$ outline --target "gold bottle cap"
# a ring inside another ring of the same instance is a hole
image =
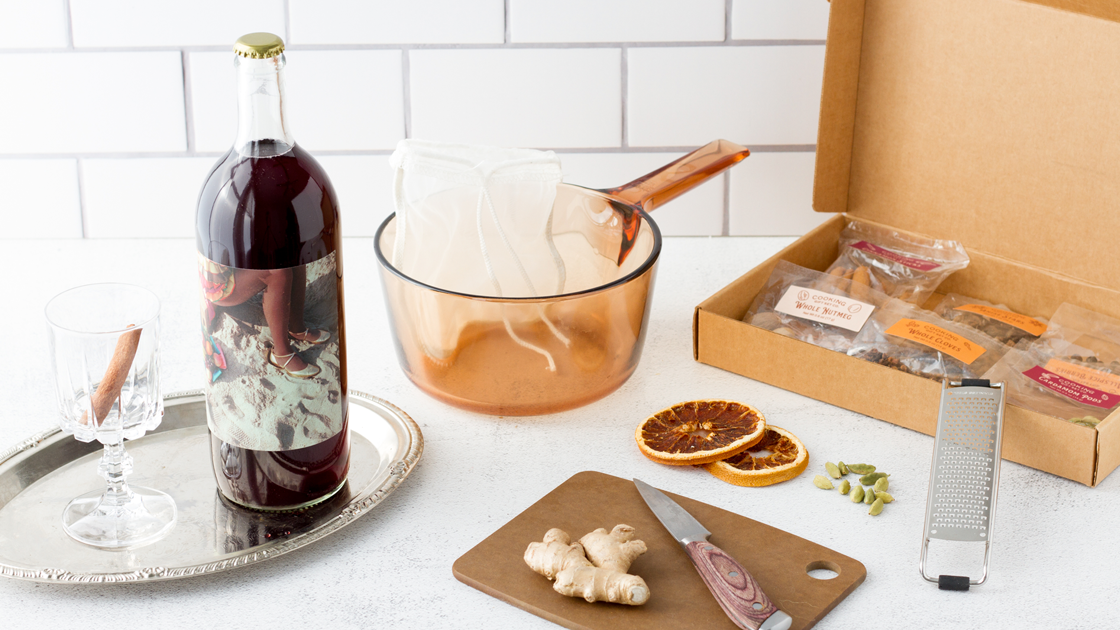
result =
[[[284,50],[284,42],[279,36],[266,32],[257,32],[244,35],[237,40],[233,48],[235,53],[240,56],[257,59],[266,59],[280,55]]]

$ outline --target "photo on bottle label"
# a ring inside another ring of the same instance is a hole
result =
[[[273,270],[241,269],[220,265],[199,254],[203,344],[207,374],[207,411],[210,430],[224,442],[246,449],[266,451],[287,451],[315,445],[337,434],[342,429],[344,417],[338,332],[338,282],[334,252],[324,258],[302,266]]]

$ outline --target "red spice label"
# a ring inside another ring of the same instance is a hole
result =
[[[933,349],[950,355],[967,365],[971,364],[986,351],[983,347],[961,336],[927,322],[903,318],[886,330],[887,334],[913,341]]]
[[[1120,394],[1120,376],[1086,367],[1080,366],[1056,359],[1052,359],[1046,363],[1045,369],[1084,385],[1090,386],[1112,394]]]
[[[1120,395],[1110,393],[1090,387],[1064,377],[1040,366],[1036,366],[1022,373],[1044,387],[1056,393],[1079,403],[1104,409],[1113,409],[1120,400]]]
[[[1047,328],[1046,324],[1036,319],[1020,314],[986,305],[972,304],[967,304],[955,308],[952,310],[972,312],[1004,323],[1024,331],[1034,336],[1040,336]]]
[[[926,272],[933,271],[939,269],[941,265],[925,259],[908,256],[899,253],[864,241],[860,241],[849,245],[850,247],[871,253],[890,261],[898,263],[907,267]]]

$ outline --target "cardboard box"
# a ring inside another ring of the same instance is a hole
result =
[[[740,321],[779,259],[823,271],[838,257],[838,236],[850,217],[927,236],[961,241],[970,253],[971,265],[943,282],[936,297],[951,291],[1003,304],[1024,314],[1050,316],[1063,301],[1106,313],[1120,313],[1120,207],[1120,77],[1114,60],[1120,59],[1120,3],[1110,0],[832,0],[816,161],[813,209],[836,216],[697,306],[694,320],[694,353],[696,360],[930,435],[934,434],[941,384],[758,329]],[[1003,458],[1094,486],[1120,464],[1120,410],[1092,429],[1009,405],[1005,415]]]

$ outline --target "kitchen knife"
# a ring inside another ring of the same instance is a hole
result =
[[[712,594],[728,616],[736,625],[745,630],[787,630],[792,624],[792,617],[777,609],[748,571],[721,549],[706,540],[712,534],[684,509],[660,491],[639,480],[633,479],[642,497],[658,519],[682,546]]]

